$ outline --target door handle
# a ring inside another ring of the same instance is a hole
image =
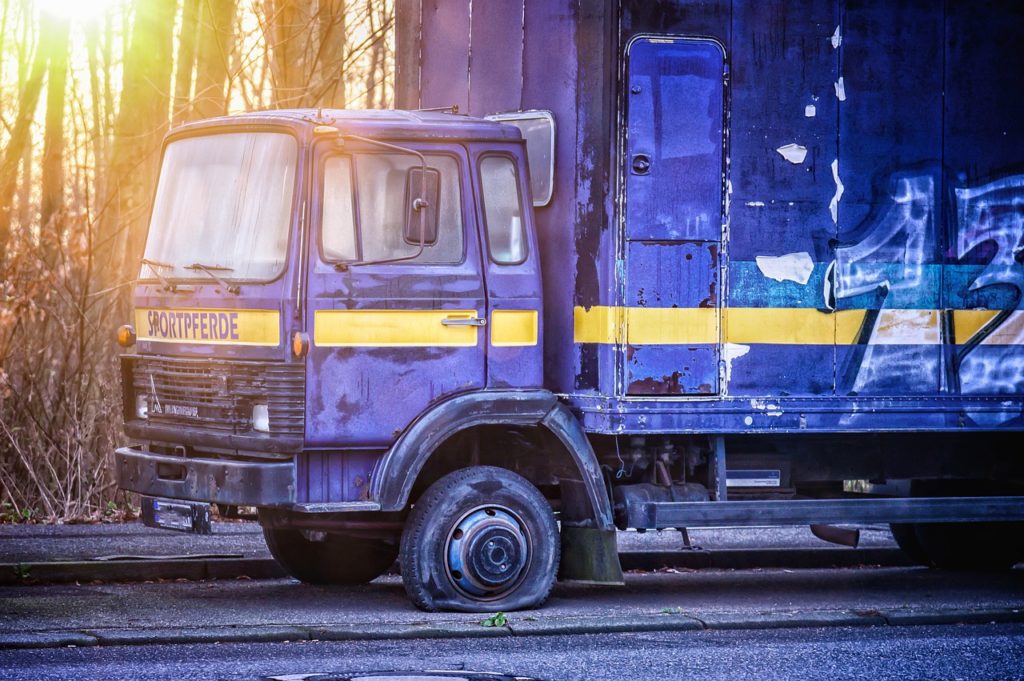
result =
[[[640,153],[633,155],[631,167],[633,174],[638,175],[646,175],[650,172],[651,166],[651,160],[649,155]]]
[[[441,320],[442,325],[446,326],[459,327],[467,326],[476,327],[480,327],[485,326],[487,322],[486,318],[474,317],[448,317]]]

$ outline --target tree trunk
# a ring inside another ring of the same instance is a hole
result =
[[[227,96],[226,91],[230,76],[229,69],[229,58],[233,49],[236,0],[203,0],[201,10],[202,21],[199,28],[200,40],[197,54],[194,110],[197,118],[205,118],[227,114]]]
[[[310,40],[313,20],[311,6],[295,0],[265,0],[264,5],[267,22],[266,28],[271,47],[271,69],[274,106],[282,108],[306,107],[313,102],[309,95],[309,81],[313,70],[309,67],[312,60],[310,53],[318,41]]]
[[[319,38],[320,42],[318,66],[317,105],[333,108],[344,108],[346,104],[346,95],[344,73],[344,62],[346,55],[346,4],[344,0],[322,0],[320,8],[320,25]]]
[[[18,107],[18,114],[0,165],[0,244],[9,244],[12,203],[17,186],[18,168],[25,154],[30,138],[31,126],[38,103],[46,71],[47,58],[45,46],[41,43],[37,48],[28,78],[22,91]]]
[[[59,231],[51,222],[64,206],[64,184],[63,161],[65,141],[64,134],[64,115],[68,58],[69,23],[67,19],[54,18],[43,13],[43,36],[41,45],[48,54],[47,96],[41,183],[41,224],[44,230],[52,226],[56,232],[50,236],[55,239],[60,239]]]
[[[196,59],[196,35],[198,28],[198,18],[200,7],[200,0],[183,0],[181,28],[177,56],[172,124],[177,125],[189,119],[193,76]]]
[[[366,78],[366,108],[371,109],[375,106],[378,83],[378,71],[382,57],[381,51],[383,35],[376,35],[378,31],[378,5],[372,0],[367,0],[367,13],[372,43],[370,47],[370,63],[367,69]]]
[[[117,283],[135,269],[144,235],[146,219],[159,159],[160,142],[168,124],[169,94],[171,79],[171,52],[176,0],[135,0],[132,35],[124,63],[123,85],[118,116],[114,126],[114,138],[97,262],[107,264],[108,283]]]

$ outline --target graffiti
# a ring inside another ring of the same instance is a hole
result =
[[[852,394],[922,394],[954,390],[966,394],[1003,394],[1020,392],[1024,385],[1024,313],[1017,311],[1024,288],[1024,175],[1008,176],[980,186],[956,188],[952,242],[956,262],[942,266],[942,241],[937,217],[936,182],[932,174],[898,174],[892,178],[889,205],[856,229],[861,238],[836,248],[826,283],[825,297],[827,306],[868,309],[837,389]],[[972,315],[949,308],[949,299],[962,299],[996,286],[1013,291],[1008,309],[983,309]],[[964,291],[950,290],[964,271],[970,277]],[[980,270],[968,262],[970,258],[986,260]],[[868,301],[852,301],[859,296],[868,296]]]
[[[970,291],[980,291],[988,287],[1007,286],[1016,289],[1016,301],[1019,306],[1024,288],[1024,268],[1021,264],[1024,236],[1024,175],[1013,175],[973,188],[959,188],[955,189],[957,225],[956,245],[958,259],[962,259],[975,249],[989,242],[995,250],[987,265],[968,287]],[[1024,382],[1024,353],[1020,350],[1024,339],[1024,328],[1020,312],[1010,310],[999,313],[975,335],[957,355],[958,374],[960,391],[965,394],[1002,394],[1018,392]]]
[[[955,189],[957,224],[957,257],[962,259],[972,250],[986,242],[992,242],[997,249],[986,269],[970,285],[971,291],[997,284],[1009,284],[1024,292],[1024,270],[1021,266],[1021,258],[1024,251],[1024,175],[1014,175],[975,188],[959,188]]]

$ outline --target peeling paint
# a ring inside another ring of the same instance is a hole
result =
[[[745,203],[745,205],[749,207],[763,207],[766,205],[765,202],[761,201],[750,201]]]
[[[759,269],[764,276],[779,282],[786,281],[792,281],[805,286],[809,280],[814,268],[814,261],[808,252],[797,252],[778,256],[756,256],[755,260]]]
[[[836,98],[841,102],[846,100],[846,93],[845,88],[844,77],[840,76],[834,84]]]
[[[750,346],[748,345],[733,343],[724,343],[722,346],[722,356],[725,366],[725,382],[727,386],[730,381],[733,361],[750,353]]]
[[[844,192],[844,186],[839,176],[838,169],[838,158],[831,163],[831,168],[834,181],[836,185],[836,191],[830,202],[829,207],[831,216],[833,223],[838,224],[838,209],[839,203]]]
[[[752,408],[763,412],[768,416],[776,417],[784,415],[779,403],[773,403],[767,400],[755,399],[751,399],[750,404]]]
[[[775,149],[781,156],[791,163],[795,164],[799,164],[803,163],[806,157],[807,153],[806,147],[794,143],[790,143]]]
[[[804,115],[808,118],[812,118],[816,116],[816,108],[814,104],[809,104],[805,106]]]
[[[830,39],[833,49],[837,49],[841,46],[842,42],[842,36],[840,30],[840,26],[837,25],[835,31]]]

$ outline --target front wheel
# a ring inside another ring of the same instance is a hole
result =
[[[400,562],[403,581],[410,599],[421,609],[472,612],[507,611],[538,607],[545,601],[553,585],[558,568],[560,547],[557,525],[550,505],[541,493],[523,477],[502,468],[481,466],[456,471],[435,482],[417,501],[406,523],[401,540]]]
[[[307,538],[301,530],[263,527],[264,535],[271,554],[290,576],[307,583],[349,585],[369,582],[385,572],[394,562],[398,553],[397,544],[379,538],[329,534],[321,541],[313,541]]]

